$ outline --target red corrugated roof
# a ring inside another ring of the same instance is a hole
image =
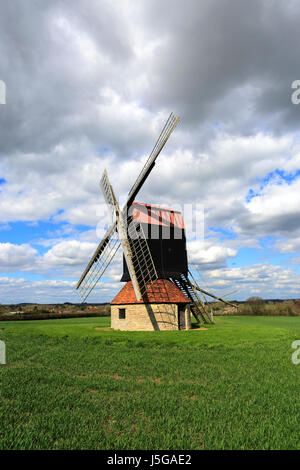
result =
[[[137,299],[131,281],[127,282],[125,285],[112,301],[111,304],[120,305],[126,304],[147,303],[190,303],[190,300],[181,291],[174,283],[169,280],[163,279],[159,279],[148,285],[147,290],[147,296],[141,301],[137,301]]]
[[[178,211],[149,204],[133,202],[132,207],[132,218],[137,222],[149,224],[160,225],[165,226],[176,227],[183,230],[184,228],[184,223],[182,214]]]

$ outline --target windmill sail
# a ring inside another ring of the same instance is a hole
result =
[[[147,283],[158,278],[148,245],[140,224],[138,228],[136,223],[125,217],[120,212],[119,206],[115,197],[113,189],[109,181],[106,170],[105,170],[102,178],[101,183],[107,204],[113,207],[116,214],[117,226],[117,230],[130,276],[134,289],[136,297],[138,301],[142,300],[143,296],[146,292],[146,287]]]
[[[148,280],[154,279],[157,275],[155,269],[148,245],[145,239],[136,244],[128,241],[127,233],[125,234],[127,227],[126,225],[128,209],[150,173],[158,156],[180,119],[171,113],[149,157],[141,172],[129,193],[127,201],[121,213],[119,211],[118,218],[119,220],[112,223],[97,248],[77,284],[76,288],[84,301],[100,279],[115,255],[122,242],[123,250],[125,246],[126,254],[129,264],[133,264],[130,275],[134,276],[133,271],[137,275],[136,289],[137,298],[141,298]],[[111,208],[114,197],[113,191],[107,177],[107,173],[105,171],[100,183],[100,185],[105,200],[110,208],[110,213],[112,214]],[[122,231],[121,243],[117,237],[116,232]],[[144,265],[147,266],[146,275],[140,271]],[[151,258],[149,261],[149,253]]]
[[[161,133],[154,146],[152,151],[140,173],[136,181],[130,191],[128,197],[127,203],[125,207],[130,206],[152,169],[155,163],[156,158],[157,158],[174,129],[179,121],[179,117],[177,117],[172,113],[171,113]]]
[[[126,220],[121,212],[117,201],[114,194],[111,184],[110,184],[106,170],[105,170],[101,181],[105,198],[108,204],[108,205],[112,205],[116,214],[117,229],[120,241],[126,261],[132,282],[137,300],[142,300],[142,294],[133,262],[133,253],[132,248],[129,241],[127,233],[127,218]]]
[[[136,223],[132,221],[128,221],[128,241],[132,255],[132,262],[135,272],[141,295],[141,298],[145,296],[149,287],[149,283],[151,283],[158,278],[157,272],[155,267],[148,243],[140,223],[136,224]]]
[[[84,301],[103,274],[112,260],[120,246],[120,242],[117,236],[116,230],[117,230],[116,220],[109,228],[97,248],[78,282],[76,287],[83,301]],[[100,187],[111,214],[111,218],[113,218],[114,206],[114,194],[111,186],[109,183],[106,170],[105,169],[100,182]]]
[[[108,209],[111,219],[111,221],[113,221],[113,217],[115,210],[114,205],[115,201],[115,197],[113,191],[113,190],[109,182],[107,173],[106,168],[100,181],[100,188],[102,192],[105,201],[107,205]]]
[[[95,252],[77,284],[76,288],[81,296],[82,302],[84,302],[93,288],[102,276],[113,259],[120,246],[120,242],[115,229],[115,224],[110,227],[100,244]]]

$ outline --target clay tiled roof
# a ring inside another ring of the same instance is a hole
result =
[[[150,303],[185,303],[183,304],[190,303],[190,301],[181,291],[174,283],[169,280],[163,279],[159,279],[148,286],[147,292],[147,296],[141,301],[137,301],[133,287],[131,281],[127,282],[121,290],[112,301],[111,304],[120,305],[127,304]]]
[[[172,227],[176,227],[180,229],[184,230],[184,223],[182,215],[179,211],[148,204],[143,203],[133,202],[132,207],[132,217],[134,221],[154,225],[158,225]]]

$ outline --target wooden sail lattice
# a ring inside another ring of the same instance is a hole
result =
[[[76,288],[80,294],[83,302],[102,276],[115,255],[120,245],[120,241],[109,240],[116,235],[116,231],[120,232],[120,227],[124,227],[124,222],[127,218],[128,210],[151,171],[155,164],[156,159],[166,143],[169,137],[179,121],[178,117],[171,113],[151,153],[129,193],[127,201],[122,211],[118,213],[119,221],[115,220],[107,231],[97,248],[80,278],[77,284]],[[108,180],[106,171],[105,171],[100,183],[104,198],[108,205],[111,215],[113,214],[112,207],[116,210],[113,192]],[[136,253],[132,254],[132,259],[139,266],[142,254],[147,252],[146,246],[141,246]],[[148,272],[143,280],[141,275],[141,285],[145,284],[147,277],[152,278],[152,274]],[[124,244],[127,253],[130,252],[130,244],[126,240]],[[135,281],[135,288],[138,298],[139,296],[137,284]],[[130,253],[126,259],[131,258]],[[132,279],[132,268],[130,274]]]
[[[105,169],[99,184],[105,201],[107,205],[111,219],[112,221],[114,215],[115,209],[114,204],[115,206],[115,197],[111,186],[109,182],[107,173],[106,169]]]
[[[97,255],[95,259],[78,288],[78,291],[80,295],[82,302],[84,302],[98,281],[103,275],[107,268],[111,262],[120,246],[120,242],[116,232],[104,241],[103,246],[101,251],[101,255]]]
[[[132,255],[132,261],[139,284],[142,297],[146,296],[147,290],[147,286],[149,289],[149,284],[158,279],[158,276],[148,244],[141,224],[128,219],[128,241],[131,249]]]

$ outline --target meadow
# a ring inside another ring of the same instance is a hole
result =
[[[291,360],[293,340],[300,339],[300,317],[236,316],[216,317],[216,324],[188,331],[152,332],[123,332],[110,330],[110,317],[0,322],[0,339],[5,341],[7,349],[7,364],[0,367],[0,449],[257,449],[300,449],[300,365],[294,365]]]

